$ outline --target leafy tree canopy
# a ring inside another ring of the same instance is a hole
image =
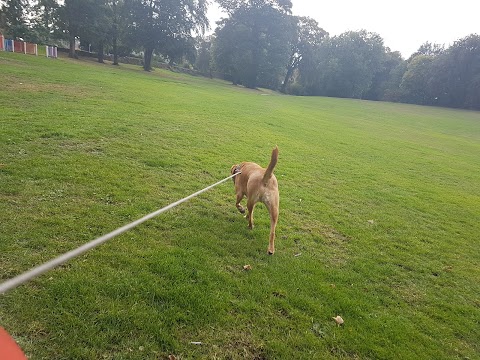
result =
[[[271,88],[277,88],[283,75],[288,58],[292,34],[292,22],[290,16],[276,6],[272,6],[270,1],[260,1],[253,6],[245,4],[235,10],[228,19],[225,19],[217,29],[214,51],[215,61],[219,70],[229,75],[234,83],[239,83],[251,88],[259,86],[267,86]]]
[[[238,10],[242,8],[255,8],[270,7],[284,12],[291,13],[292,5],[291,0],[216,0],[220,7],[230,15],[234,14]]]

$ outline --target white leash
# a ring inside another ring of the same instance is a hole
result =
[[[73,258],[78,256],[127,231],[141,224],[146,221],[163,213],[194,197],[195,197],[228,180],[240,174],[241,173],[236,173],[218,182],[192,194],[167,206],[149,214],[131,223],[117,229],[90,242],[83,245],[78,248],[59,256],[49,261],[0,284],[0,294],[3,294],[36,277],[64,263]]]

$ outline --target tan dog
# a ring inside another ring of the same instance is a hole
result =
[[[244,215],[245,209],[240,203],[243,197],[247,196],[247,203],[249,228],[253,229],[253,211],[257,202],[261,202],[265,204],[270,214],[270,233],[268,251],[269,254],[273,254],[275,250],[274,246],[275,236],[275,230],[278,219],[279,209],[279,193],[277,180],[273,172],[278,160],[278,146],[272,150],[271,160],[266,170],[257,164],[252,162],[242,162],[241,164],[233,165],[231,169],[231,174],[242,173],[233,178],[236,194],[236,208]]]

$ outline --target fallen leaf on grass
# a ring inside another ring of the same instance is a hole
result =
[[[252,269],[251,265],[245,265],[244,264],[243,269],[247,271],[252,270]]]
[[[335,316],[337,317],[333,317],[333,318],[337,324],[339,326],[345,323],[344,322],[344,321],[342,317],[340,316]]]

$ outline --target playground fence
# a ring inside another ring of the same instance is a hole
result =
[[[0,50],[10,52],[23,53],[25,54],[38,55],[38,44],[30,43],[22,41],[7,39],[0,33]],[[56,58],[58,57],[57,46],[50,46],[46,45],[46,57]]]

